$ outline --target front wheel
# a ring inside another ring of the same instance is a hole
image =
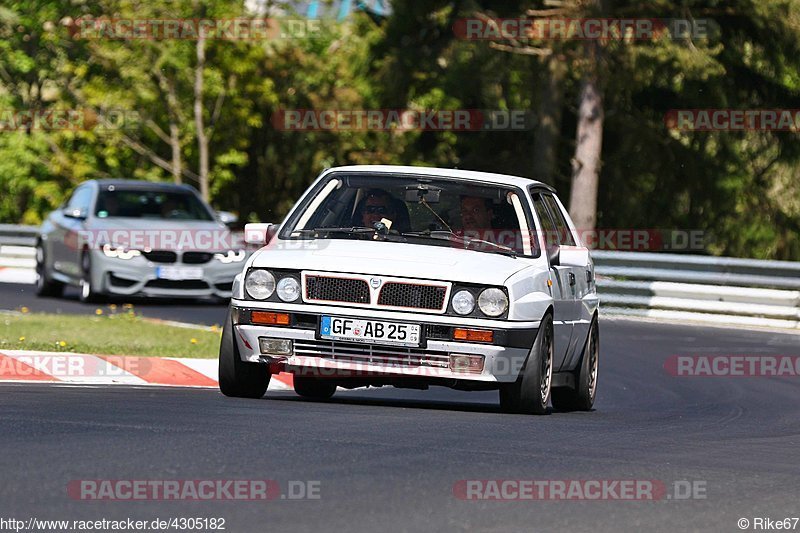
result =
[[[331,398],[334,394],[336,390],[336,383],[329,379],[304,376],[295,375],[293,379],[295,392],[299,395],[306,398],[318,400],[326,400]]]
[[[267,365],[242,361],[234,335],[231,318],[229,313],[222,331],[219,354],[219,386],[222,393],[227,396],[232,397],[251,398],[258,399],[264,395],[268,387],[271,377],[267,370]]]
[[[59,297],[63,294],[64,284],[50,278],[47,269],[47,263],[44,246],[40,241],[35,248],[36,267],[36,296],[50,296]]]
[[[542,320],[533,348],[524,365],[520,375],[514,383],[500,384],[500,401],[501,409],[506,412],[543,415],[548,413],[547,407],[550,396],[552,377],[553,355],[553,325],[552,316],[548,314]]]
[[[575,373],[575,388],[555,388],[552,392],[552,399],[553,407],[561,411],[588,411],[592,409],[596,395],[599,355],[599,328],[595,317],[590,327],[580,365]]]
[[[88,303],[97,303],[103,300],[103,295],[93,283],[91,260],[90,252],[88,250],[83,253],[81,260],[81,278],[79,284],[80,291],[79,298],[81,302]]]

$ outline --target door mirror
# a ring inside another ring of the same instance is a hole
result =
[[[269,242],[276,232],[277,226],[271,223],[249,223],[245,225],[244,232],[244,239],[246,243],[251,244],[264,245],[269,243]]]
[[[217,214],[220,221],[225,225],[229,227],[235,225],[238,221],[238,216],[231,212],[223,211],[219,211]]]
[[[584,268],[589,266],[590,257],[588,248],[561,245],[555,248],[554,252],[551,254],[550,259],[551,266],[577,267]]]
[[[66,217],[79,220],[84,220],[87,218],[87,214],[85,210],[81,209],[73,209],[67,208],[63,210],[63,215]]]

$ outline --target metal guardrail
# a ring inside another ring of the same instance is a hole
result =
[[[800,329],[800,262],[773,261],[660,253],[594,251],[592,255],[596,264],[597,284],[601,302],[601,312],[607,315],[621,315],[710,322],[726,324]],[[35,226],[0,225],[0,268],[17,271],[18,277],[24,273],[32,278],[35,263],[33,247],[39,228]]]
[[[710,322],[724,324],[800,329],[800,263],[794,262],[651,253],[597,251],[592,254],[596,265],[597,283],[603,313],[613,315],[624,315]]]
[[[23,246],[34,247],[36,238],[39,233],[39,226],[0,224],[0,246],[6,245],[17,246]]]

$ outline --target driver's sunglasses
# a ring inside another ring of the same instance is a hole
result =
[[[391,212],[387,206],[365,206],[363,212],[366,214],[386,214]]]

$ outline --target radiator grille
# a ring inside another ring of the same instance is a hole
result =
[[[387,282],[381,289],[378,301],[378,305],[385,306],[414,308],[432,310],[442,310],[445,304],[446,287],[429,285],[395,282]]]
[[[331,301],[366,304],[370,303],[370,295],[368,286],[366,281],[358,279],[318,276],[314,275],[310,275],[306,277],[306,300],[315,301]]]
[[[177,260],[177,256],[176,252],[172,251],[162,250],[155,250],[151,251],[146,251],[142,253],[144,257],[153,262],[158,263],[175,263]]]

